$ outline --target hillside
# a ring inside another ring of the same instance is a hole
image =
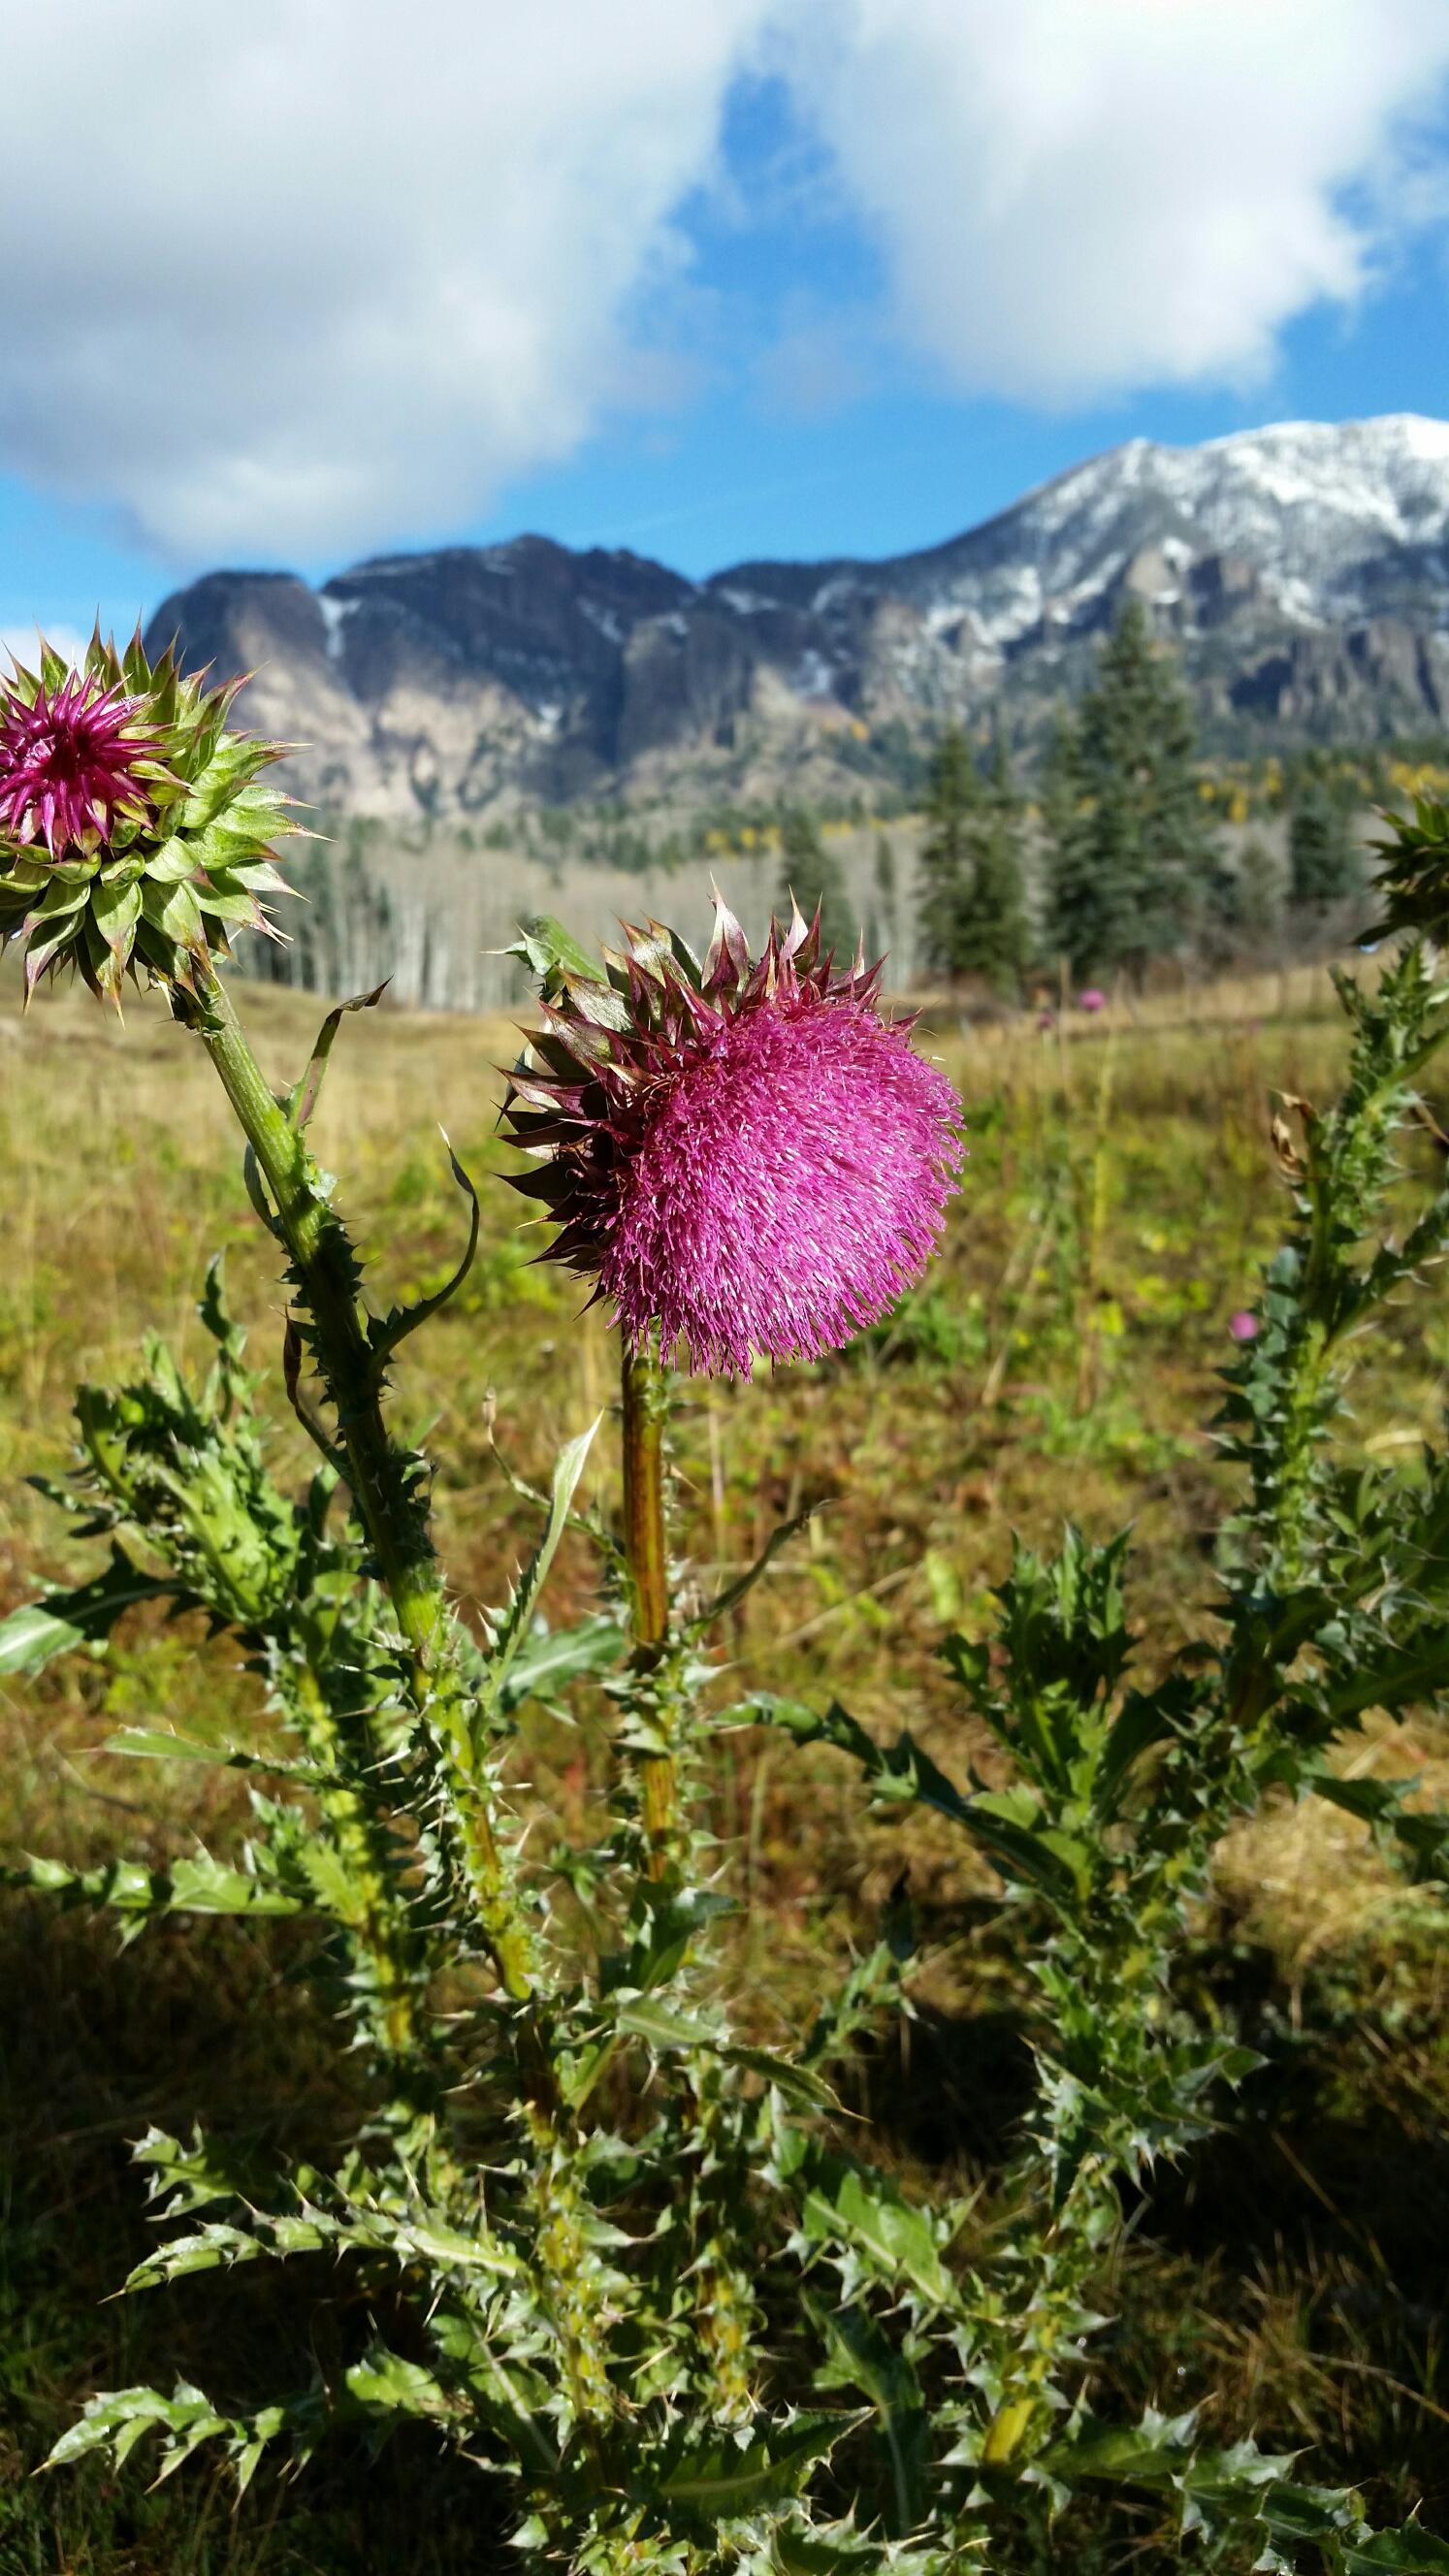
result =
[[[1183,654],[1210,744],[1240,752],[1323,738],[1361,742],[1438,730],[1449,702],[1449,424],[1404,414],[1355,424],[1282,424],[1180,450],[1138,439],[1083,464],[942,546],[888,560],[741,564],[698,583],[632,552],[572,551],[543,537],[369,560],[313,588],[287,572],[215,571],[164,601],[147,630],[153,648],[178,635],[187,660],[253,670],[245,720],[308,746],[295,771],[304,794],[331,810],[408,820],[502,814],[521,801],[825,792],[898,777],[903,749],[945,717],[1002,718],[1014,739],[1029,742],[1084,676],[1094,642],[1126,594],[1139,596]]]

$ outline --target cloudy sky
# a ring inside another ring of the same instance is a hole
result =
[[[698,572],[753,555],[891,552],[949,535],[1085,453],[1138,433],[1186,442],[1268,419],[1449,408],[1449,0],[249,0],[245,10],[196,9],[188,0],[3,0],[6,149],[0,164],[0,634],[132,618],[190,574],[216,564],[291,565],[316,576],[373,551],[539,529],[575,544],[629,545]]]

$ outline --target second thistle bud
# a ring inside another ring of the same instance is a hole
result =
[[[42,644],[38,673],[17,665],[0,684],[0,946],[18,943],[24,950],[27,997],[44,974],[74,964],[96,994],[117,1001],[126,972],[187,989],[238,927],[278,936],[264,905],[267,894],[286,890],[270,858],[274,841],[297,830],[284,796],[262,780],[280,748],[224,729],[240,681],[208,691],[201,676],[182,677],[170,652],[152,667],[137,635],[122,655],[97,632],[77,669]]]

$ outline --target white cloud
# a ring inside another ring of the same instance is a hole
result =
[[[33,672],[39,669],[40,629],[32,622],[17,618],[9,621],[0,619],[0,677],[4,676],[15,662],[19,662]],[[83,659],[89,636],[68,625],[58,623],[44,627],[44,639],[67,662],[74,664]]]
[[[887,253],[893,327],[966,388],[1053,402],[1173,381],[1238,377],[1265,363],[1283,321],[1320,296],[1351,301],[1371,272],[1395,125],[1449,66],[1445,0],[252,0],[246,9],[194,8],[182,0],[48,0],[9,14],[5,34],[6,151],[0,161],[0,465],[55,493],[110,504],[131,536],[178,564],[341,555],[466,525],[519,475],[573,451],[606,409],[668,410],[722,362],[720,313],[692,289],[679,205],[717,170],[721,113],[733,79],[767,41]],[[788,307],[732,362],[814,402],[850,386],[868,338],[824,300],[798,351]],[[1420,170],[1406,222],[1430,213]]]
[[[635,393],[620,316],[653,278],[667,279],[683,257],[670,213],[711,164],[724,92],[768,0],[252,0],[247,9],[192,8],[177,0],[52,0],[9,17],[5,37],[6,150],[0,160],[1,459],[51,490],[116,500],[141,539],[178,559],[341,550],[474,515],[509,475],[569,451],[603,402]]]
[[[1382,219],[1344,211],[1346,186],[1380,209],[1390,203],[1401,118],[1432,109],[1449,66],[1449,13],[1442,0],[827,0],[828,13],[796,31],[787,60],[888,255],[900,327],[966,389],[1056,403],[1174,381],[1248,379],[1265,368],[1281,325],[1318,299],[1352,300],[1371,273]]]

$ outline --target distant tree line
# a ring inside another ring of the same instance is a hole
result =
[[[891,953],[926,976],[1016,1001],[1034,980],[1137,981],[1153,960],[1184,952],[1210,963],[1297,951],[1350,929],[1361,878],[1354,819],[1370,795],[1406,792],[1388,753],[1374,760],[1324,748],[1271,756],[1255,780],[1209,772],[1199,760],[1192,699],[1140,604],[1129,601],[1101,645],[1091,686],[1058,720],[1027,791],[1014,773],[1003,725],[974,740],[953,724],[922,755],[917,809],[925,815],[913,888],[903,881],[896,843],[879,825],[865,885],[857,851],[844,869],[826,810],[796,801],[711,806],[678,821],[615,807],[534,808],[482,825],[420,826],[405,846],[505,852],[548,873],[557,889],[570,866],[601,864],[629,873],[737,858],[766,861],[776,911],[820,912],[826,944],[847,959],[862,936],[870,959]],[[337,817],[328,838],[303,846],[288,873],[303,902],[288,911],[289,946],[244,942],[248,971],[325,992],[365,990],[395,958],[400,996],[471,1007],[473,993],[497,999],[480,937],[473,969],[461,976],[446,952],[457,944],[452,914],[392,861],[397,827]]]
[[[999,730],[982,761],[959,726],[948,729],[936,746],[928,772],[917,909],[920,960],[928,972],[1016,996],[1028,971],[1065,963],[1073,978],[1140,977],[1151,960],[1188,948],[1217,958],[1263,946],[1291,910],[1301,925],[1325,924],[1360,888],[1352,779],[1330,754],[1307,752],[1285,763],[1286,870],[1261,839],[1247,839],[1232,864],[1212,810],[1211,785],[1198,763],[1194,711],[1172,655],[1155,640],[1141,603],[1129,601],[1100,650],[1094,682],[1073,710],[1059,717],[1044,762],[1034,827],[1014,782]],[[1034,925],[1026,896],[1026,852],[1035,844],[1040,895]]]

